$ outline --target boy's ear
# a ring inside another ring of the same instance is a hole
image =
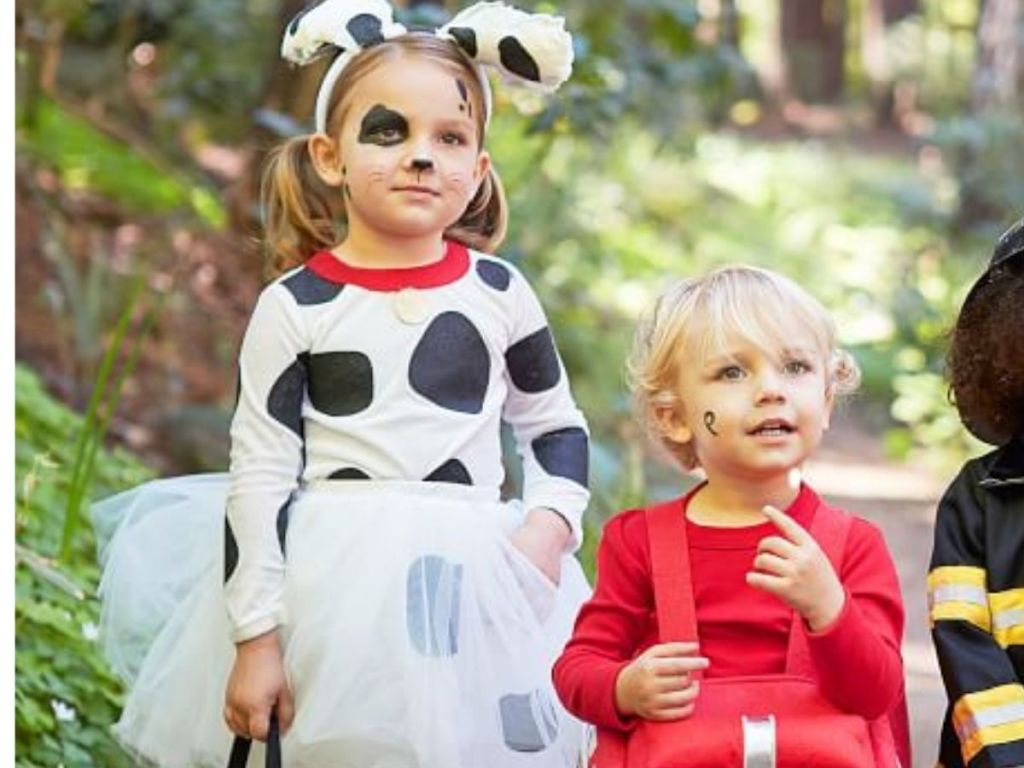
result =
[[[824,416],[822,424],[824,432],[828,430],[830,426],[831,417],[835,401],[836,388],[834,384],[827,384],[825,391]]]
[[[491,160],[489,155],[486,150],[481,150],[478,155],[474,171],[474,179],[475,187],[473,195],[474,197],[479,189],[481,183],[488,173],[491,167]]]
[[[309,137],[307,147],[313,165],[318,175],[325,184],[332,187],[340,187],[344,180],[343,165],[338,142],[330,137],[323,133],[315,133]]]
[[[657,406],[654,415],[656,424],[660,433],[666,438],[681,445],[689,443],[693,437],[693,433],[686,420],[682,407],[678,404]]]

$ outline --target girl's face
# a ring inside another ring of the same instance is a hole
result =
[[[379,232],[390,237],[438,237],[462,216],[489,167],[489,156],[479,148],[475,118],[478,105],[464,75],[435,60],[405,56],[383,62],[363,77],[350,91],[340,132],[333,143],[314,137],[310,144],[316,166],[326,182],[342,188],[351,232],[357,229]]]
[[[823,355],[812,333],[796,328],[776,348],[767,350],[738,334],[727,334],[724,344],[701,359],[696,355],[682,357],[676,394],[678,406],[662,420],[670,438],[683,444],[692,440],[698,460],[709,477],[732,477],[749,481],[778,479],[800,464],[815,450],[829,424],[833,400]]]

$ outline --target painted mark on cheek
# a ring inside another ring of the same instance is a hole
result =
[[[374,144],[382,146],[390,146],[403,142],[408,136],[408,122],[403,115],[378,103],[368,111],[362,120],[358,137],[359,142],[365,144]]]
[[[469,98],[469,92],[468,88],[463,80],[459,78],[456,78],[456,83],[462,102],[459,106],[460,112],[466,112],[469,117],[472,117],[472,104]]]
[[[710,434],[717,437],[719,434],[714,428],[716,417],[715,413],[711,411],[705,411],[703,418],[705,427]]]

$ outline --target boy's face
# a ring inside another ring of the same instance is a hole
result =
[[[341,187],[350,224],[401,237],[417,237],[438,234],[458,220],[466,210],[489,166],[489,156],[479,148],[474,112],[479,108],[463,75],[442,64],[428,59],[402,57],[385,61],[364,76],[351,90],[337,144],[337,157],[325,181]]]
[[[692,444],[699,462],[709,476],[732,477],[749,481],[773,479],[800,465],[815,450],[829,424],[832,402],[825,363],[816,339],[808,332],[796,328],[781,345],[768,350],[737,334],[726,335],[725,343],[700,360],[697,356],[681,358],[675,409],[662,420],[662,428],[673,441]]]

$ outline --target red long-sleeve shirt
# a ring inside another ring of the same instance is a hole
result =
[[[850,526],[840,579],[848,596],[840,616],[824,631],[808,634],[810,652],[823,694],[840,708],[873,719],[888,713],[902,764],[909,765],[909,733],[903,689],[903,667],[900,652],[904,615],[896,571],[879,529],[856,517]],[[635,719],[621,716],[614,703],[615,682],[620,670],[642,651],[659,642],[645,509],[623,511],[606,523],[597,556],[597,579],[594,595],[581,609],[572,637],[552,670],[556,689],[569,712],[601,728],[625,732],[633,727]],[[749,586],[744,578],[751,569],[759,540],[779,533],[772,523],[740,528],[713,528],[686,521],[701,654],[711,660],[706,678],[784,673],[792,610],[776,596]],[[806,529],[822,501],[806,484],[786,512]],[[693,492],[682,499],[684,508]]]

